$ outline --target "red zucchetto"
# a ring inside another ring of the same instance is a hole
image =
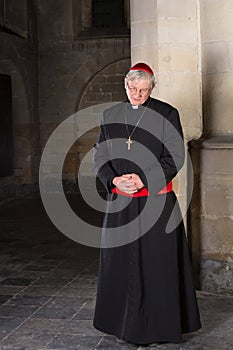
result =
[[[141,70],[146,72],[152,75],[154,75],[153,71],[150,67],[150,66],[144,63],[138,63],[134,65],[130,68],[130,71],[135,70]]]

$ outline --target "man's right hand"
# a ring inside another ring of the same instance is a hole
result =
[[[131,194],[134,193],[136,193],[138,190],[134,181],[133,180],[131,175],[122,175],[124,176],[116,177],[114,178],[112,182],[120,191]]]

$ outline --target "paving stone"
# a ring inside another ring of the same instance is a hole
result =
[[[27,287],[22,291],[22,293],[27,295],[44,296],[53,296],[57,293],[58,293],[61,288],[58,286],[39,286],[31,285]]]
[[[11,317],[22,318],[26,318],[32,315],[38,308],[37,306],[23,305],[3,305],[0,310],[1,317]]]
[[[18,278],[8,278],[1,282],[2,285],[15,286],[27,286],[31,284],[35,279]]]
[[[93,320],[94,312],[94,310],[92,309],[88,309],[84,307],[85,308],[81,308],[74,317],[74,319],[83,320]]]
[[[97,282],[97,277],[96,277],[92,279],[88,278],[77,278],[75,281],[71,282],[69,286],[73,288],[94,288],[92,287],[96,288]]]
[[[121,341],[117,340],[115,337],[111,336],[104,336],[101,340],[99,344],[97,345],[96,350],[134,350],[138,349],[138,346]],[[147,348],[148,350],[151,348]]]
[[[12,274],[12,271],[10,270],[1,269],[0,272],[0,276],[3,277],[7,277]]]
[[[13,278],[17,278],[28,279],[33,280],[32,283],[38,279],[40,276],[41,278],[41,272],[37,271],[29,271],[21,270],[22,269],[15,271],[8,277]]]
[[[64,326],[64,320],[62,319],[56,319],[38,318],[30,318],[25,321],[18,329],[18,331],[20,331],[23,333],[42,332],[41,333],[45,332],[52,333],[56,333],[61,331]]]
[[[19,293],[20,291],[24,290],[25,287],[21,286],[15,286],[1,285],[0,288],[0,295],[12,295],[12,296]]]
[[[68,307],[72,307],[77,309],[77,310],[85,304],[86,305],[90,299],[86,298],[75,298],[69,297],[71,298],[59,297],[52,297],[47,304],[47,306],[62,307],[60,308],[64,307],[65,304],[67,308]]]
[[[93,323],[92,320],[76,320],[72,319],[74,320],[66,320],[64,323],[64,325],[61,332],[64,333],[75,334],[89,336],[97,336],[102,335],[103,337],[103,334],[93,327]]]
[[[57,267],[56,268],[52,270],[48,273],[47,272],[46,277],[50,277],[53,278],[58,277],[75,278],[79,276],[79,272],[76,268],[75,270],[71,269],[64,269]]]
[[[53,265],[43,265],[31,264],[26,266],[22,269],[24,270],[29,271],[50,271],[53,267]]]
[[[59,290],[58,296],[71,297],[76,297],[81,298],[86,296],[87,298],[91,298],[95,297],[96,293],[96,289],[94,288],[73,288],[69,286],[64,288],[60,291]]]
[[[15,332],[11,334],[6,338],[8,339],[3,340],[1,346],[2,346],[1,350],[10,349],[17,349],[16,345],[17,346],[21,349],[30,350],[34,349],[45,348],[47,344],[51,341],[55,335],[56,334],[44,332],[43,333],[39,332],[35,332],[23,333],[20,331],[15,331]]]
[[[13,318],[15,319],[9,318],[0,318],[0,341],[5,340],[3,339],[7,336],[22,323],[24,322],[24,319],[19,319]],[[0,344],[0,348],[1,350],[1,346]]]
[[[0,305],[1,305],[5,303],[10,299],[12,298],[12,295],[0,295]]]
[[[65,286],[72,280],[71,278],[59,277],[55,278],[41,277],[42,278],[38,278],[33,284],[34,285],[41,285],[50,286],[48,285],[57,286],[61,286],[59,287]]]
[[[27,305],[38,306],[42,305],[49,300],[50,297],[33,296],[27,295],[16,295],[18,296],[11,297],[11,298],[7,304],[8,305]]]
[[[0,317],[0,330],[3,331],[10,331],[14,329],[19,326],[19,325],[23,323],[24,319],[22,318],[8,318]]]
[[[70,308],[63,306],[62,308],[56,307],[57,308],[53,307],[44,306],[38,310],[32,317],[39,318],[59,319],[71,318],[77,311],[75,308]]]
[[[57,334],[48,345],[45,349],[49,349],[76,350],[94,350],[96,347],[101,338],[101,336],[97,336],[93,337],[94,336],[88,336],[69,334]]]

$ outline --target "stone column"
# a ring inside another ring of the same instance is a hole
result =
[[[130,6],[131,24],[131,50],[132,64],[140,61],[148,63],[156,73],[158,70],[158,41],[157,10],[157,0],[149,0],[145,1],[135,0],[131,0]]]
[[[151,65],[156,73],[157,86],[153,93],[155,97],[165,101],[173,105],[179,110],[184,131],[186,147],[189,140],[200,138],[202,131],[201,71],[200,62],[200,37],[199,14],[198,0],[190,0],[187,2],[180,0],[173,1],[155,0],[148,0],[144,2],[137,0],[131,0],[131,40],[132,44],[131,49],[133,63],[143,61]],[[179,181],[175,182],[175,188],[178,195],[183,212],[185,212],[188,185],[187,164],[186,164],[179,176]],[[182,187],[177,185],[182,183]]]
[[[195,189],[196,197],[192,204],[191,217],[194,258],[196,264],[200,269],[200,288],[216,292],[233,292],[233,286],[233,218],[232,214],[233,210],[233,122],[232,114],[233,87],[233,41],[232,34],[233,0],[228,0],[202,0],[200,9],[201,18],[202,58],[203,100],[204,128],[204,135],[203,140],[193,144],[192,155],[196,165],[196,185]]]

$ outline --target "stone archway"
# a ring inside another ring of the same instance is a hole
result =
[[[106,66],[94,75],[87,85],[80,98],[76,101],[76,105],[75,109],[76,111],[80,110],[103,103],[110,102],[120,102],[126,98],[123,83],[125,74],[126,74],[130,66],[130,58],[126,58],[117,61]],[[73,145],[67,155],[63,170],[63,175],[66,182],[73,182],[76,178],[81,161],[86,154],[95,143],[97,139],[99,131],[99,126],[93,129],[90,123],[90,131],[86,133],[76,142]],[[84,176],[87,177],[92,173],[92,165],[90,164],[90,168],[86,168]],[[81,124],[78,128],[82,128]],[[87,119],[86,123],[88,123]]]
[[[77,108],[78,110],[102,103],[109,102],[121,101],[125,99],[124,82],[124,77],[128,70],[130,66],[130,58],[126,58],[110,64],[105,67],[101,70],[90,80],[81,97],[78,104]]]

